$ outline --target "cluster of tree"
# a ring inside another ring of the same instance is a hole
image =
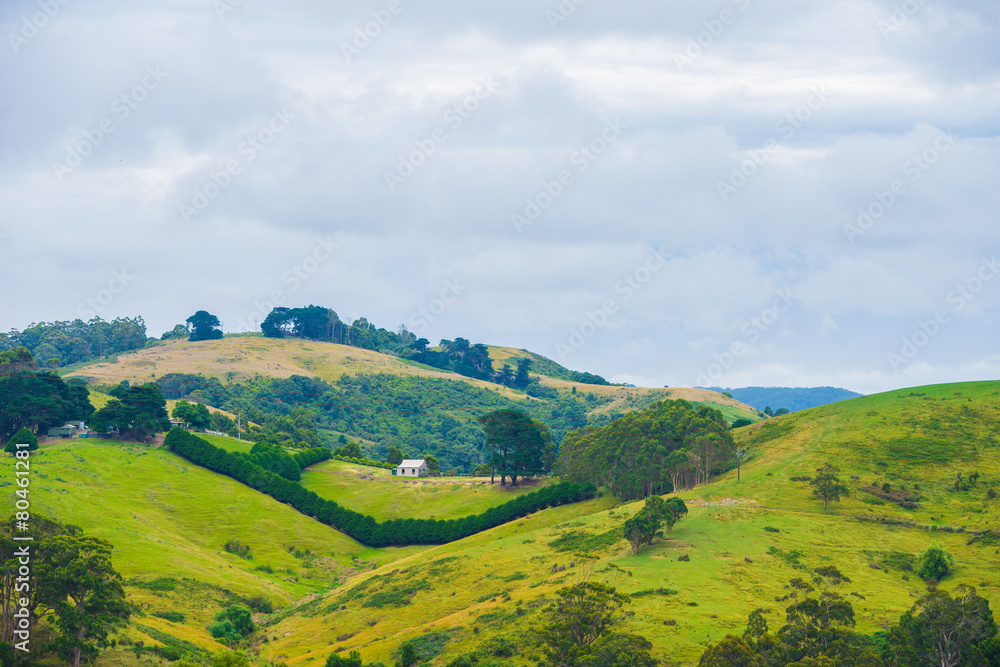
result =
[[[624,501],[691,488],[698,483],[706,483],[719,472],[735,466],[735,448],[725,420],[720,412],[706,406],[697,407],[682,399],[662,401],[642,411],[630,413],[603,427],[587,427],[568,434],[560,446],[557,470],[570,481],[588,481],[607,488]]]
[[[495,479],[494,474],[500,473],[502,487],[505,483],[506,477],[511,477],[511,486],[516,486],[518,477],[529,477],[550,472],[555,458],[555,446],[548,428],[542,423],[519,411],[509,409],[493,411],[477,419],[485,433],[486,445],[490,451],[489,465],[491,469],[491,482]]]
[[[629,541],[632,551],[632,555],[636,555],[641,547],[651,543],[655,537],[662,536],[661,528],[666,527],[666,532],[672,532],[673,526],[689,512],[683,499],[675,496],[665,500],[660,496],[654,495],[647,497],[643,508],[624,523],[623,527],[624,537]]]
[[[557,447],[567,432],[587,424],[587,411],[607,401],[588,393],[564,393],[552,401],[515,401],[488,389],[443,379],[392,375],[370,375],[342,376],[336,383],[300,376],[288,378],[256,378],[244,384],[223,385],[216,379],[193,375],[169,374],[156,381],[168,398],[190,397],[214,407],[242,415],[244,425],[251,421],[262,426],[258,433],[247,436],[290,447],[336,446],[327,433],[334,432],[377,444],[363,446],[365,457],[386,461],[391,448],[435,456],[443,469],[468,473],[489,459],[484,433],[475,420],[476,416],[497,409],[516,408],[547,424]],[[215,429],[235,435],[235,426]]]
[[[86,322],[80,319],[70,321],[44,322],[31,325],[22,331],[14,329],[5,334],[0,334],[0,352],[19,347],[25,347],[39,365],[55,366],[72,364],[143,348],[147,343],[146,326],[142,317],[128,318],[117,318],[111,322],[95,317]]]
[[[596,494],[596,488],[590,484],[560,483],[522,496],[479,514],[457,520],[405,519],[377,522],[374,518],[342,507],[333,501],[322,498],[298,484],[262,468],[253,462],[216,447],[201,438],[181,429],[172,429],[164,443],[177,454],[196,464],[231,477],[282,502],[289,504],[297,510],[345,533],[356,540],[370,546],[401,545],[415,543],[443,543],[453,541],[511,521],[538,510],[591,498]]]
[[[138,442],[146,442],[153,434],[171,429],[163,393],[156,384],[148,384],[132,387],[126,381],[111,390],[111,395],[115,397],[104,407],[94,412],[89,424],[92,429],[109,437]]]
[[[396,332],[377,328],[363,317],[348,325],[331,309],[313,305],[302,308],[275,307],[260,325],[263,336],[279,338],[291,336],[338,343],[400,356],[440,369],[453,371],[465,376],[498,383],[524,390],[529,386],[528,368],[531,362],[528,358],[518,359],[516,373],[508,363],[498,372],[494,370],[487,346],[483,344],[472,344],[466,339],[460,337],[453,340],[442,339],[437,350],[429,349],[430,341],[425,338],[418,338],[401,325]],[[557,377],[587,384],[609,384],[603,377],[586,373],[573,372],[553,364],[562,371]]]
[[[835,589],[851,582],[832,565],[814,569],[810,582],[797,577],[789,582],[791,603],[786,609],[786,624],[775,633],[771,633],[761,610],[752,611],[742,637],[730,634],[705,650],[698,664],[703,667],[727,667],[734,665],[749,667],[818,667],[826,665],[855,665],[867,667],[956,667],[962,665],[989,667],[1000,665],[1000,643],[995,637],[997,629],[987,602],[970,587],[958,586],[953,597],[944,591],[935,591],[918,600],[894,627],[871,638],[855,633],[855,615],[852,603]]]
[[[557,590],[557,600],[546,609],[547,622],[535,631],[541,641],[544,658],[539,664],[548,667],[605,667],[610,666],[653,667],[658,663],[650,654],[651,644],[645,637],[616,631],[617,627],[626,616],[623,607],[631,601],[629,596],[617,592],[614,587],[596,582],[585,582]]]
[[[6,441],[10,436],[24,428],[34,434],[53,426],[60,426],[69,420],[87,420],[95,411],[89,400],[89,392],[85,384],[79,380],[64,381],[53,373],[35,370],[34,365],[24,348],[12,351],[7,357],[23,360],[13,362],[7,366],[18,366],[19,370],[0,374],[0,441]]]
[[[83,661],[91,664],[107,642],[108,630],[128,619],[130,612],[122,585],[122,577],[114,570],[111,560],[113,548],[107,541],[84,535],[77,526],[63,525],[38,514],[31,517],[34,534],[32,566],[26,583],[19,573],[25,543],[13,540],[20,534],[16,529],[15,515],[0,525],[0,656],[4,665],[14,664],[15,646],[26,637],[37,637],[36,626],[42,617],[53,619],[57,634],[54,640],[44,647],[33,641],[28,647],[36,659],[49,651],[76,667]],[[15,616],[21,597],[28,601],[27,629],[23,627]]]

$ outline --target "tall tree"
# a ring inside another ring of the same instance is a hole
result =
[[[556,591],[558,599],[545,610],[547,623],[536,631],[543,644],[542,649],[545,659],[539,664],[554,667],[595,667],[607,665],[620,665],[651,666],[657,663],[647,652],[651,645],[643,637],[614,633],[613,628],[625,616],[621,609],[631,601],[628,596],[617,592],[614,587],[595,582],[585,582]]]
[[[93,537],[58,535],[43,541],[38,551],[39,588],[37,593],[43,603],[54,608],[59,632],[55,647],[73,667],[79,667],[81,660],[92,661],[98,653],[98,649],[106,644],[108,630],[116,623],[128,618],[130,613],[122,586],[122,577],[111,567],[112,545],[106,541]]]
[[[817,470],[817,475],[810,481],[810,485],[814,487],[812,495],[823,500],[825,510],[829,501],[835,501],[839,502],[841,496],[845,496],[849,495],[849,489],[845,484],[841,482],[838,475],[839,469],[829,464],[826,464]]]
[[[95,431],[114,434],[123,439],[139,442],[146,442],[153,434],[170,429],[169,418],[165,408],[165,399],[162,391],[157,385],[149,384],[140,386],[123,388],[120,400],[112,400],[102,409],[94,413],[91,422]]]
[[[203,310],[199,310],[193,315],[189,317],[186,321],[190,327],[189,341],[199,341],[220,339],[224,336],[221,327],[222,325],[218,317]]]
[[[519,411],[506,409],[494,411],[477,418],[486,436],[486,445],[491,451],[490,463],[494,472],[499,471],[501,476],[501,487],[505,482],[505,477],[510,476],[512,485],[516,487],[518,476],[536,474],[542,471],[546,442],[543,432],[544,426]],[[494,478],[491,474],[491,483]]]
[[[901,618],[899,624],[890,629],[883,650],[883,660],[892,667],[920,667],[927,665],[954,667],[961,665],[986,665],[977,644],[997,634],[997,627],[987,600],[979,596],[973,587],[960,585],[955,588],[954,597],[941,590],[930,593],[919,600]]]

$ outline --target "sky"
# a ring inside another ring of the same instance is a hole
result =
[[[838,386],[865,393],[940,382],[1000,377],[997,335],[1000,312],[1000,77],[1000,4],[984,0],[767,1],[511,0],[501,3],[395,0],[332,3],[314,0],[151,0],[140,3],[76,0],[4,0],[0,10],[0,331],[42,321],[143,316],[150,336],[159,336],[201,308],[219,316],[227,333],[254,331],[273,306],[320,305],[395,331],[400,325],[432,342],[456,338],[533,350],[571,368],[642,386]]]

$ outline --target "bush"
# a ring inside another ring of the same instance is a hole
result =
[[[249,546],[242,543],[238,540],[232,537],[223,547],[226,552],[234,554],[245,559],[252,559]]]
[[[170,611],[162,612],[153,612],[152,615],[172,622],[179,623],[183,623],[185,619],[185,615],[183,613]]]
[[[17,444],[29,444],[28,451],[33,451],[38,449],[38,441],[34,434],[26,428],[21,428],[18,432],[13,435],[7,443],[5,450],[8,454],[18,451]],[[19,448],[23,450],[25,448]]]
[[[273,613],[273,606],[270,600],[261,595],[255,595],[248,600],[247,603],[250,608],[255,611],[268,614]]]
[[[926,580],[940,580],[949,574],[955,566],[955,558],[942,546],[938,544],[933,544],[918,555],[918,565],[916,571],[919,576]]]
[[[233,641],[237,641],[251,634],[255,628],[249,608],[239,605],[233,605],[221,611],[216,615],[215,620],[208,628],[215,638],[224,637]]]

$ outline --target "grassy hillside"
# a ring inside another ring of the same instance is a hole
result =
[[[593,513],[567,517],[581,506],[540,513],[460,542],[433,548],[352,580],[274,626],[265,654],[293,665],[316,664],[333,650],[360,649],[365,659],[388,662],[404,640],[443,645],[443,652],[429,664],[444,665],[457,654],[487,647],[501,637],[519,646],[519,653],[497,664],[531,664],[538,651],[530,639],[530,628],[542,622],[541,610],[558,587],[588,577],[606,581],[635,596],[627,629],[650,638],[658,655],[677,664],[694,664],[706,645],[730,632],[741,633],[749,612],[760,607],[772,629],[782,626],[787,581],[821,565],[835,565],[850,578],[859,632],[870,634],[894,622],[927,588],[906,564],[933,541],[943,544],[958,559],[955,573],[940,584],[948,591],[958,584],[973,584],[996,608],[1000,603],[1000,584],[993,573],[1000,562],[997,543],[970,542],[973,535],[865,520],[876,515],[928,525],[966,526],[967,530],[997,528],[1000,500],[987,498],[987,489],[1000,486],[1000,399],[1000,382],[935,386],[871,396],[800,412],[738,431],[740,443],[752,448],[755,458],[744,466],[739,483],[734,472],[683,495],[691,512],[666,539],[631,556],[626,542],[619,538],[622,522],[642,505],[598,506],[609,498],[591,501]],[[790,481],[831,460],[853,488],[851,496],[824,511],[806,482]],[[873,482],[919,490],[918,510],[906,510],[891,503],[873,505],[859,488]],[[979,470],[981,479],[971,491],[949,491],[958,471],[966,476]]]
[[[188,616],[183,624],[172,623],[150,615],[136,621],[211,650],[223,650],[204,629],[218,610],[232,601],[262,594],[279,607],[285,607],[363,569],[361,562],[386,562],[413,552],[413,548],[375,551],[356,543],[342,534],[228,478],[200,469],[164,450],[95,440],[75,440],[43,445],[38,456],[32,458],[32,489],[34,511],[83,528],[86,533],[111,541],[115,548],[114,565],[127,581],[126,592],[148,614],[157,611],[180,611]],[[224,552],[223,545],[233,537],[250,546],[252,561]],[[158,644],[147,635],[146,644]],[[268,565],[273,572],[257,570]]]
[[[518,487],[491,485],[488,478],[434,478],[412,479],[394,477],[390,471],[332,460],[316,465],[303,472],[301,484],[323,498],[332,499],[352,509],[372,516],[379,521],[400,518],[423,518],[452,519],[480,513],[490,508],[549,484],[552,480],[534,479],[519,483]]]
[[[299,375],[335,382],[341,375],[382,374],[442,379],[464,383],[499,394],[515,401],[535,401],[522,392],[360,348],[315,341],[239,336],[194,343],[181,340],[164,342],[155,347],[121,355],[115,360],[89,364],[73,369],[66,377],[80,377],[97,384],[116,384],[124,380],[134,383],[151,382],[167,373],[189,373],[218,378],[223,383],[240,382],[258,376],[284,378]],[[610,401],[596,410],[594,414],[621,412],[644,407],[657,400],[683,398],[721,409],[730,421],[740,418],[759,419],[756,410],[720,394],[706,390],[681,388],[657,389],[582,384],[545,376],[545,371],[561,375],[567,370],[544,357],[513,348],[491,347],[490,352],[496,363],[519,357],[530,357],[534,363],[532,375],[538,374],[543,384],[564,392],[577,391],[607,397]]]

